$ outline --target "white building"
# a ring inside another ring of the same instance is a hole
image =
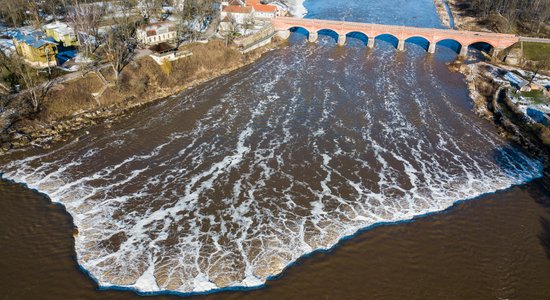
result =
[[[222,9],[220,16],[222,20],[226,20],[228,17],[229,19],[233,18],[237,24],[244,24],[248,18],[255,16],[253,15],[254,11],[252,7],[248,6],[233,5],[229,5],[227,6],[223,6]]]
[[[162,43],[171,43],[177,41],[177,33],[175,25],[171,23],[166,22],[162,23],[158,23],[145,25],[137,30],[137,38],[139,43],[146,45],[154,45]]]
[[[260,5],[258,6],[254,6],[254,18],[267,19],[275,18],[277,15],[277,9],[275,6],[269,5]]]
[[[222,2],[221,17],[222,20],[226,20],[228,18],[234,18],[237,24],[242,24],[246,23],[247,19],[251,18],[260,19],[268,19],[275,18],[278,14],[278,7],[273,5],[267,5],[261,4],[260,0],[233,0]]]

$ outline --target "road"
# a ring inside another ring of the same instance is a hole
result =
[[[541,38],[525,37],[519,37],[521,42],[527,42],[544,43],[550,43],[550,39]]]

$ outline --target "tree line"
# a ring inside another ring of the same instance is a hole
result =
[[[504,31],[510,32],[514,30],[524,31],[530,31],[537,34],[544,33],[550,20],[550,0],[461,0],[462,4],[468,5],[470,7],[469,11],[478,16],[484,18],[488,21],[500,18],[504,21],[500,29]]]

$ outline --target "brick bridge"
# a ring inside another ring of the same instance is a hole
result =
[[[337,21],[295,18],[289,17],[279,17],[272,19],[273,25],[279,36],[284,38],[288,38],[290,34],[290,29],[297,28],[303,28],[309,32],[308,41],[313,42],[317,41],[319,30],[330,30],[338,34],[338,45],[344,45],[346,41],[346,36],[351,33],[361,33],[367,36],[368,40],[368,47],[373,48],[376,37],[387,34],[395,37],[398,41],[397,49],[401,51],[405,49],[405,41],[410,38],[417,37],[423,38],[429,42],[428,53],[435,53],[437,43],[444,40],[453,40],[457,42],[461,45],[460,55],[466,56],[470,45],[481,42],[491,45],[493,49],[493,55],[495,55],[500,51],[520,41],[520,38],[516,35],[482,32],[461,31],[429,28],[422,28],[399,26]]]

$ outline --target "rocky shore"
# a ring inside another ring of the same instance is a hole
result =
[[[100,124],[108,128],[114,123],[128,116],[134,110],[160,100],[234,71],[252,63],[258,59],[265,53],[278,47],[282,41],[275,39],[272,43],[245,54],[241,54],[235,49],[225,50],[220,54],[215,55],[223,57],[223,62],[219,63],[219,67],[210,69],[203,65],[201,60],[213,59],[210,54],[204,59],[196,55],[193,61],[186,61],[171,67],[168,73],[155,63],[148,56],[130,64],[127,74],[122,73],[130,83],[121,83],[122,87],[113,86],[106,90],[101,99],[95,99],[86,87],[91,86],[96,89],[98,85],[90,84],[90,77],[82,78],[55,86],[44,101],[46,107],[39,113],[28,116],[19,117],[8,126],[0,136],[0,156],[20,149],[37,148],[49,149],[56,143],[67,141],[87,133],[86,129]],[[11,110],[20,109],[25,100],[16,98],[13,102]],[[171,74],[176,76],[177,72],[185,73],[185,81],[174,78],[168,78]],[[133,82],[144,83],[136,88]],[[64,102],[59,95],[68,99]],[[190,64],[197,70],[190,70]],[[216,48],[222,45],[210,45]]]
[[[465,64],[461,61],[455,61],[449,65],[450,70],[462,73],[465,77],[468,87],[470,96],[474,104],[474,109],[477,114],[494,124],[498,128],[499,134],[511,142],[520,146],[525,149],[528,153],[543,160],[547,171],[550,167],[550,128],[544,126],[539,124],[529,122],[508,96],[508,88],[494,81],[491,71],[499,67],[489,63],[481,62]]]

